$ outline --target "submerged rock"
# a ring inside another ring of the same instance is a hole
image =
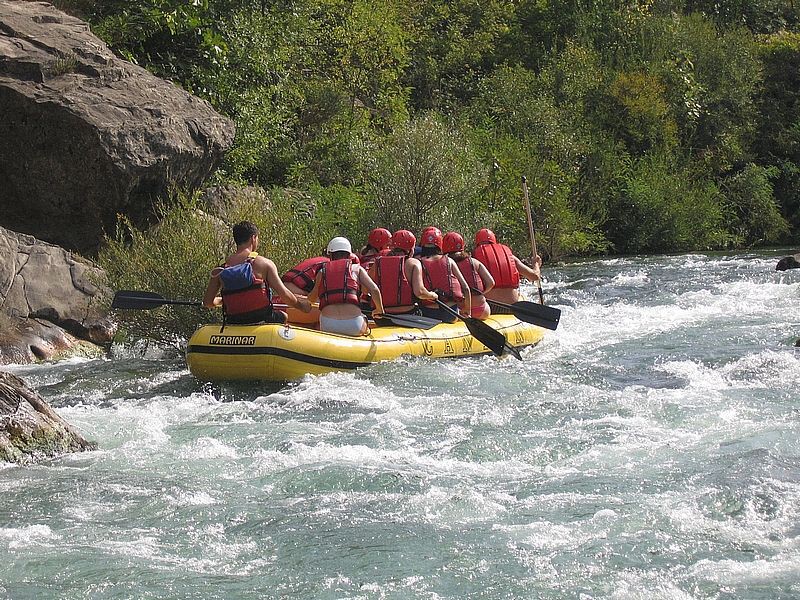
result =
[[[797,254],[781,258],[778,262],[776,266],[776,270],[780,271],[784,271],[789,269],[800,268],[800,253]]]
[[[88,24],[43,2],[0,1],[0,191],[0,224],[90,256],[97,250],[104,233],[114,233],[118,214],[128,215],[138,225],[150,218],[154,199],[164,194],[172,183],[186,188],[199,188],[233,142],[234,125],[204,101],[137,66],[117,58],[101,40],[92,34]]]
[[[27,387],[24,381],[9,373],[0,371],[0,461],[20,463],[24,463],[67,453],[95,449],[96,444],[87,440],[62,418],[34,391]]]

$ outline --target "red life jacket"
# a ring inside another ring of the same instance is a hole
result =
[[[310,293],[314,286],[317,273],[323,264],[330,262],[330,258],[321,256],[307,259],[303,261],[285,273],[282,277],[282,281],[286,283],[290,283],[307,293]]]
[[[389,249],[385,249],[373,254],[363,254],[359,255],[359,263],[364,269],[368,271],[377,258],[388,255],[390,251]]]
[[[375,261],[375,282],[381,291],[384,308],[389,308],[413,305],[415,301],[411,284],[408,280],[404,271],[406,256],[399,255],[379,256]]]
[[[465,256],[459,260],[455,260],[457,266],[464,277],[469,287],[477,290],[482,293],[485,289],[483,281],[478,272],[478,270],[469,256]]]
[[[439,299],[444,302],[460,302],[464,298],[460,283],[453,273],[450,260],[447,256],[442,255],[437,258],[431,259],[421,259],[423,274],[423,279],[425,286],[428,290],[435,291],[439,294]],[[436,305],[434,302],[425,304]]]
[[[341,259],[322,264],[320,271],[322,275],[319,292],[319,305],[321,309],[330,304],[344,304],[348,303],[360,306],[359,300],[360,284],[353,272],[356,265],[349,259]]]
[[[222,286],[221,293],[225,318],[232,323],[254,323],[269,318],[273,310],[271,291],[262,279],[255,276],[252,269],[252,263],[257,254],[253,252],[245,262],[230,266],[225,264],[219,275]]]
[[[515,289],[519,287],[520,277],[513,256],[511,249],[505,245],[497,243],[485,243],[477,245],[472,255],[475,258],[485,265],[495,281],[495,288],[500,289]]]

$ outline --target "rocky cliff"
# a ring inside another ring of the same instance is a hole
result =
[[[89,25],[42,2],[0,0],[0,197],[0,225],[90,255],[96,251],[104,233],[113,233],[118,213],[128,215],[138,224],[149,217],[154,199],[174,183],[189,188],[198,187],[220,161],[225,150],[233,143],[234,124],[214,111],[208,103],[130,63],[116,58],[106,45],[90,32]]]

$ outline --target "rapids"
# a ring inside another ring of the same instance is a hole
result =
[[[545,298],[563,311],[560,328],[524,354],[525,362],[487,357],[448,362],[410,359],[288,384],[211,385],[194,380],[180,358],[117,349],[111,359],[12,367],[71,423],[100,445],[98,451],[63,457],[38,466],[0,468],[0,596],[15,600],[51,598],[374,598],[787,599],[800,597],[800,347],[800,270],[775,273],[776,253],[689,255],[593,260],[546,268]]]

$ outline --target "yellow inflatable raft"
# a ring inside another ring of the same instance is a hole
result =
[[[286,381],[297,379],[307,374],[321,374],[334,371],[349,370],[406,355],[451,358],[489,354],[489,349],[470,334],[462,321],[451,324],[443,323],[427,330],[392,326],[373,328],[369,336],[355,337],[326,333],[296,325],[263,324],[259,325],[227,325],[222,332],[220,325],[206,325],[199,328],[190,339],[187,350],[187,361],[190,371],[201,380],[253,380]],[[512,315],[496,315],[484,322],[503,333],[508,341],[519,349],[534,345],[542,339],[544,332],[542,328],[520,321]]]

